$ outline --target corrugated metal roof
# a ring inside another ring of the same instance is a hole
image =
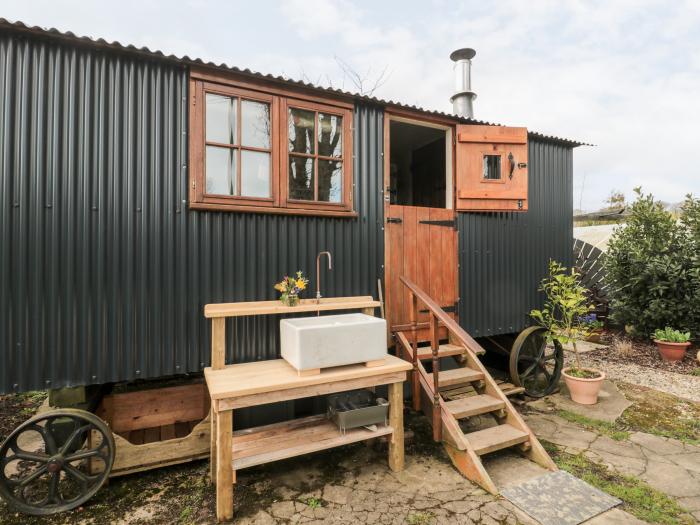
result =
[[[229,71],[258,78],[322,92],[386,106],[416,111],[424,114],[453,119],[458,123],[468,123],[499,126],[504,124],[495,123],[476,119],[467,119],[453,114],[440,111],[427,109],[414,105],[405,104],[398,101],[388,100],[334,88],[318,86],[310,83],[281,76],[256,72],[246,68],[240,68],[223,63],[219,64],[187,56],[167,55],[159,50],[152,50],[147,47],[137,47],[131,44],[125,45],[117,41],[109,42],[103,39],[77,35],[69,31],[64,32],[54,28],[44,28],[37,26],[30,26],[20,21],[13,22],[0,17],[0,28],[13,29],[18,31],[69,40],[94,47],[100,47],[125,52],[140,54],[159,59],[189,65],[201,65]],[[575,147],[584,145],[593,146],[590,144],[570,139],[530,131],[529,134],[545,140],[562,143]]]

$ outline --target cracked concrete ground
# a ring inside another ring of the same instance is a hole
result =
[[[593,462],[604,465],[619,473],[636,477],[646,482],[652,487],[673,497],[700,522],[700,447],[675,440],[641,432],[633,432],[628,440],[618,441],[582,428],[553,414],[534,413],[526,416],[526,421],[538,437],[563,447],[565,451],[574,454],[581,453]]]
[[[373,524],[506,524],[511,525],[536,523],[507,501],[490,495],[465,479],[453,469],[446,456],[437,450],[435,455],[407,456],[406,469],[399,473],[391,472],[386,466],[384,450],[378,451],[368,447],[360,446],[339,457],[345,456],[338,464],[332,481],[318,484],[325,476],[315,462],[296,460],[289,462],[289,468],[265,479],[257,489],[264,493],[267,484],[274,486],[279,497],[267,507],[236,521],[241,524],[304,523]],[[304,485],[317,486],[304,491]]]

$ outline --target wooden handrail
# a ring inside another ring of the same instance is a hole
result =
[[[477,342],[460,326],[456,320],[451,317],[426,293],[408,278],[402,275],[399,280],[425,305],[450,333],[456,337],[464,346],[476,354],[482,349],[481,345]]]

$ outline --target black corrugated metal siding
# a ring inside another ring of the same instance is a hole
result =
[[[284,274],[301,268],[313,278],[316,252],[327,249],[333,253],[334,270],[323,274],[324,295],[374,295],[383,262],[381,180],[382,170],[383,118],[381,108],[360,105],[355,111],[355,205],[360,218],[346,219],[190,211],[187,206],[187,70],[181,65],[9,34],[0,36],[0,382],[0,392],[149,378],[199,371],[210,360],[209,327],[202,314],[204,303],[274,299],[272,284]],[[242,319],[229,325],[229,360],[246,361],[276,357],[276,319]]]
[[[542,295],[537,291],[540,281],[547,273],[549,259],[553,258],[569,266],[572,264],[573,224],[573,151],[571,147],[545,141],[529,135],[528,211],[524,213],[458,213],[460,280],[460,323],[474,337],[516,332],[533,323],[527,314],[532,308],[541,307]]]

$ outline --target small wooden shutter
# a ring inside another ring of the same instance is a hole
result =
[[[466,211],[526,211],[528,207],[528,168],[527,128],[477,125],[458,125],[456,147],[456,209]]]

